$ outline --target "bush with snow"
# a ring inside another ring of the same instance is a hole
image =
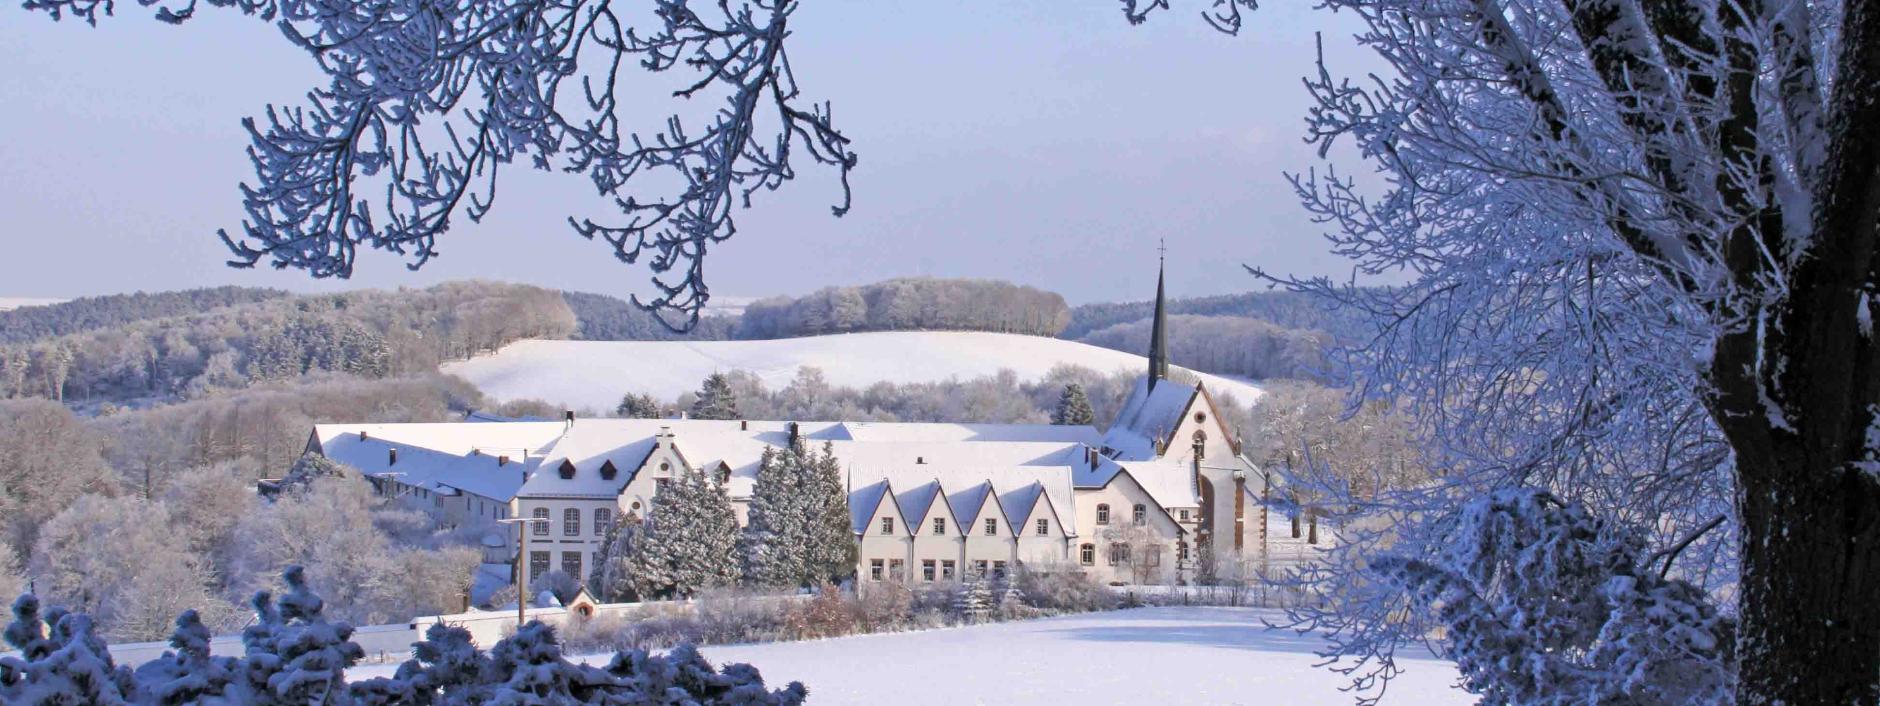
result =
[[[21,654],[0,659],[0,703],[25,706],[232,704],[362,706],[384,704],[670,704],[792,706],[804,703],[807,692],[800,683],[769,691],[757,669],[738,663],[715,669],[695,649],[683,645],[660,657],[636,650],[617,654],[604,668],[567,661],[553,628],[534,621],[485,652],[478,650],[462,628],[434,624],[392,677],[347,684],[344,671],[363,657],[363,650],[350,640],[354,628],[343,621],[329,621],[299,566],[284,572],[285,593],[277,600],[263,591],[252,600],[257,621],[243,632],[244,658],[218,657],[209,654],[210,632],[192,610],[176,619],[170,652],[134,671],[114,664],[104,641],[94,634],[89,617],[55,608],[42,613],[39,600],[29,593],[13,604],[14,621],[4,629],[4,640]]]

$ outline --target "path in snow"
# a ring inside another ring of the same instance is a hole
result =
[[[667,401],[696,388],[712,372],[750,371],[773,390],[787,386],[801,366],[820,367],[831,385],[862,388],[878,382],[913,383],[984,377],[1009,368],[1025,381],[1039,379],[1061,362],[1106,372],[1145,370],[1145,357],[1075,342],[1034,336],[976,332],[874,332],[759,341],[592,341],[526,340],[510,344],[493,354],[443,365],[441,371],[463,377],[495,400],[538,399],[575,409],[611,410],[627,392],[647,393]],[[1213,392],[1231,391],[1241,404],[1250,404],[1260,394],[1257,385],[1220,376],[1202,375]]]
[[[1271,611],[1239,608],[1168,607],[1139,609],[912,633],[860,636],[818,641],[704,648],[704,654],[715,663],[748,662],[758,667],[773,688],[795,680],[805,682],[814,706],[872,705],[1051,704],[1285,704],[1297,706],[1350,706],[1353,695],[1339,690],[1346,678],[1315,665],[1318,639],[1263,628],[1260,617],[1277,618]],[[1390,685],[1385,706],[1442,706],[1474,703],[1470,695],[1452,687],[1457,674],[1450,663],[1428,657],[1398,659],[1405,672]]]

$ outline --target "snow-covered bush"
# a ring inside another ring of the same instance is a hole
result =
[[[1733,704],[1734,673],[1732,620],[1719,614],[1703,591],[1686,582],[1665,579],[1637,533],[1595,517],[1576,504],[1565,503],[1543,490],[1501,490],[1466,504],[1443,549],[1429,559],[1380,556],[1373,566],[1387,581],[1414,594],[1416,605],[1431,606],[1434,620],[1448,631],[1443,651],[1457,662],[1465,687],[1491,705],[1546,706],[1593,703],[1656,704]]]
[[[813,639],[842,636],[853,631],[856,623],[852,602],[847,600],[838,588],[824,584],[810,600],[793,602],[788,609],[785,626],[790,636],[795,639]]]
[[[1067,565],[1055,566],[1026,564],[1021,566],[1013,578],[1013,584],[1023,595],[1028,604],[1042,611],[1058,613],[1087,612],[1115,608],[1119,601],[1118,597],[1095,579],[1075,567]]]
[[[134,671],[114,665],[104,641],[94,634],[89,617],[55,608],[43,612],[36,596],[23,595],[13,605],[14,620],[4,630],[4,639],[21,654],[0,659],[0,702],[12,706],[82,706],[214,704],[373,706],[381,704],[671,704],[789,706],[802,703],[807,693],[800,683],[768,691],[757,669],[739,663],[716,669],[685,644],[660,657],[637,650],[617,654],[605,669],[566,661],[554,628],[533,621],[485,653],[475,647],[467,630],[440,624],[432,626],[392,677],[346,684],[344,672],[364,655],[347,623],[328,620],[300,567],[290,567],[282,578],[288,590],[277,600],[265,591],[254,596],[256,622],[243,632],[244,658],[211,656],[210,631],[192,610],[177,618],[170,644],[176,649]]]
[[[976,577],[959,586],[955,594],[954,609],[962,620],[969,623],[982,622],[990,618],[996,606],[995,596],[989,581],[980,577]]]

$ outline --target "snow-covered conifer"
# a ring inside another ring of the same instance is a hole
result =
[[[733,584],[739,575],[737,554],[739,532],[729,499],[722,487],[696,470],[686,469],[656,498],[644,526],[628,550],[634,588],[642,597],[688,597],[704,589]]]
[[[656,419],[664,416],[661,404],[650,395],[638,393],[627,393],[615,409],[616,416],[621,418]]]
[[[175,630],[170,640],[173,651],[136,669],[135,675],[143,702],[157,706],[183,706],[225,696],[239,676],[240,661],[234,658],[212,656],[210,652],[211,631],[204,625],[196,611],[187,609],[175,619]]]
[[[953,608],[963,621],[974,623],[982,622],[990,616],[996,607],[996,598],[989,579],[983,576],[975,575],[957,589],[954,597]]]
[[[738,419],[740,415],[737,397],[726,375],[722,373],[713,373],[704,380],[690,409],[690,418],[710,420],[725,420]]]
[[[300,566],[290,566],[282,573],[287,589],[277,602],[267,591],[258,592],[252,602],[258,622],[244,630],[242,637],[247,656],[246,685],[253,703],[289,705],[317,702],[344,690],[344,670],[365,656],[362,648],[349,640],[354,628],[343,622],[329,622],[322,615],[324,602],[309,590],[304,571]]]
[[[759,585],[786,587],[803,587],[844,580],[854,573],[855,550],[840,466],[827,443],[819,454],[810,452],[800,443],[791,448],[767,450],[762,457],[742,545],[747,580]]]
[[[1094,425],[1095,416],[1083,386],[1074,382],[1066,385],[1051,416],[1051,423],[1057,425]]]

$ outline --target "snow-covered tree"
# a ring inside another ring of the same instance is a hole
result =
[[[639,393],[629,393],[624,396],[615,410],[616,416],[622,418],[649,419],[657,419],[665,416],[661,404],[650,395]]]
[[[695,419],[716,420],[728,420],[740,418],[738,398],[724,373],[714,373],[705,379],[690,408],[690,417]]]
[[[208,0],[211,7],[231,8],[266,19],[309,57],[331,81],[309,93],[306,107],[269,107],[264,120],[246,119],[256,180],[243,186],[246,221],[238,234],[220,234],[239,267],[260,263],[303,269],[315,277],[349,277],[360,245],[399,253],[419,268],[432,258],[436,241],[459,215],[479,221],[492,207],[501,166],[521,160],[539,169],[582,173],[623,212],[621,225],[572,220],[579,235],[606,241],[619,259],[632,264],[649,253],[657,293],[646,305],[689,328],[708,299],[702,263],[707,248],[734,236],[736,209],[758,191],[779,188],[806,162],[832,166],[840,175],[844,195],[834,214],[848,210],[847,174],[856,162],[827,108],[801,95],[785,44],[796,2],[662,3],[654,12],[629,14],[597,0],[513,5],[470,3],[441,6],[412,0],[334,8],[309,0]],[[639,102],[623,85],[677,79],[675,97],[716,103],[708,117],[672,118],[652,133],[631,132]],[[96,23],[111,5],[97,0],[31,0],[25,7]],[[196,14],[197,2],[153,0],[157,19],[180,24]],[[674,67],[690,76],[666,78]]]
[[[1564,503],[1543,490],[1499,491],[1468,503],[1434,558],[1379,556],[1373,567],[1388,583],[1416,594],[1418,604],[1434,606],[1426,617],[1448,630],[1443,651],[1459,665],[1465,688],[1481,696],[1484,704],[1548,706],[1595,703],[1724,705],[1733,703],[1732,621],[1720,615],[1701,589],[1682,581],[1665,579],[1653,564],[1667,557],[1646,554],[1646,546],[1637,534],[1592,516],[1581,506]]]
[[[1880,308],[1879,200],[1880,164],[1880,24],[1869,2],[1500,0],[1332,0],[1322,4],[1363,24],[1355,38],[1389,70],[1346,79],[1324,62],[1309,80],[1308,136],[1327,158],[1355,154],[1371,169],[1315,168],[1292,178],[1304,204],[1359,273],[1410,273],[1402,287],[1356,290],[1331,279],[1281,281],[1370,315],[1376,330],[1348,355],[1363,395],[1408,401],[1425,432],[1438,480],[1368,502],[1327,504],[1360,509],[1391,528],[1348,537],[1329,568],[1299,576],[1335,608],[1302,618],[1336,628],[1337,652],[1363,660],[1361,678],[1389,675],[1391,647],[1411,637],[1392,625],[1404,597],[1367,584],[1364,556],[1385,545],[1426,547],[1469,498],[1516,484],[1547,488],[1603,517],[1648,519],[1654,549],[1687,545],[1674,572],[1736,597],[1740,617],[1738,702],[1745,704],[1880,704],[1880,603],[1845,600],[1880,589],[1880,386],[1880,355],[1871,325]],[[1237,32],[1245,1],[1214,3],[1216,25]],[[1132,20],[1169,3],[1127,2]]]
[[[989,577],[974,575],[956,588],[953,599],[953,610],[964,621],[970,623],[982,622],[989,618],[997,606],[997,600]]]
[[[1051,423],[1057,425],[1095,425],[1095,416],[1082,384],[1070,383],[1065,386],[1051,417]]]
[[[841,581],[854,573],[855,547],[840,469],[831,446],[826,444],[819,454],[810,452],[800,443],[788,449],[767,449],[762,457],[741,544],[746,580],[757,585],[780,587],[803,587]]]
[[[38,592],[60,604],[93,617],[101,634],[128,641],[153,640],[169,635],[172,619],[184,609],[197,608],[217,627],[225,627],[236,610],[212,594],[210,566],[189,547],[188,537],[173,531],[167,506],[128,496],[116,498],[86,495],[52,518],[42,529],[29,568]]]
[[[723,488],[696,470],[686,469],[654,499],[648,517],[629,545],[623,563],[636,594],[643,597],[689,597],[703,590],[735,583],[739,574],[739,563],[736,555],[739,533],[734,512]]]

